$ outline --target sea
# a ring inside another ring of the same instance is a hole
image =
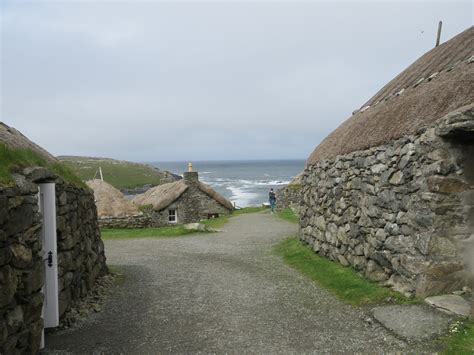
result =
[[[305,160],[259,160],[257,161],[193,161],[193,170],[198,172],[200,181],[209,185],[222,195],[240,207],[258,206],[265,202],[268,202],[268,193],[271,187],[276,190],[286,185],[297,175],[304,169]],[[148,164],[167,171],[180,175],[187,170],[188,162],[152,162]]]

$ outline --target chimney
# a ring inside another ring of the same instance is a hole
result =
[[[195,184],[199,181],[198,176],[198,172],[193,171],[192,163],[189,163],[188,166],[188,171],[183,173],[183,177],[185,181],[186,184]]]

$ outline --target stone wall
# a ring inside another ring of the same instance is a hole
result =
[[[98,221],[101,228],[145,228],[154,226],[152,218],[150,216],[140,215],[135,216],[117,217],[99,217]]]
[[[307,167],[303,173],[302,202],[298,212],[300,217],[300,238],[312,246],[315,252],[361,271],[370,279],[384,282],[402,292],[422,296],[458,289],[472,281],[472,275],[466,266],[465,245],[473,232],[474,214],[474,153],[474,118],[472,105],[439,120],[434,126],[415,135],[407,136],[382,146],[338,156],[333,160],[323,160]]]
[[[90,190],[73,186],[54,176],[44,168],[28,168],[21,174],[14,174],[15,187],[0,187],[0,353],[38,353],[43,325],[41,317],[43,298],[41,291],[44,282],[43,275],[41,232],[42,224],[38,206],[38,186],[32,181],[56,181],[57,209],[58,266],[60,292],[59,297],[60,317],[92,289],[97,277],[107,272],[103,245],[98,227],[97,216],[93,194]]]
[[[83,297],[92,289],[97,278],[107,273],[103,243],[101,239],[94,196],[91,190],[84,188],[79,188],[61,181],[57,179],[56,184],[57,228],[58,247],[59,301],[59,308],[60,318]]]
[[[41,290],[43,283],[43,265],[41,253],[41,221],[38,213],[37,192],[37,187],[32,184],[23,183],[21,187],[0,187],[0,354],[25,353],[34,353],[38,351],[40,345],[43,322],[41,316],[43,297]]]
[[[288,208],[294,210],[298,209],[296,207],[300,205],[302,197],[301,192],[301,184],[289,184],[289,185],[279,189],[276,192],[276,196],[277,200],[276,205],[276,210],[280,210]]]

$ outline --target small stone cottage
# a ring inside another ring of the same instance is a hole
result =
[[[234,208],[232,203],[207,185],[199,181],[198,176],[198,172],[188,171],[183,174],[183,179],[175,182],[161,185],[153,188],[142,194],[137,196],[132,200],[137,206],[141,206],[151,211],[154,226],[159,226],[171,224],[184,224],[217,217],[224,215],[230,214]]]
[[[55,327],[65,315],[78,301],[92,290],[98,277],[107,273],[104,250],[97,221],[97,213],[92,191],[71,176],[53,156],[29,140],[18,131],[0,122],[0,163],[2,167],[8,166],[14,158],[13,172],[0,169],[2,179],[0,185],[0,354],[35,354],[39,352],[44,327]]]
[[[424,296],[447,292],[472,285],[474,265],[474,28],[470,27],[457,36],[426,53],[390,82],[317,146],[309,158],[301,179],[299,215],[300,238],[310,244],[316,253],[361,271],[370,279],[381,282],[407,294]]]

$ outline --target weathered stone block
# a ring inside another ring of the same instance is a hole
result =
[[[8,333],[6,321],[2,318],[0,318],[0,350],[2,349],[1,344],[3,344],[6,342],[8,335]]]
[[[431,244],[429,249],[430,253],[434,256],[451,257],[457,257],[457,248],[453,241],[445,237],[437,235],[433,235],[431,239]]]
[[[4,229],[8,237],[28,229],[32,225],[35,219],[35,213],[31,206],[26,204],[23,204],[13,208],[9,212],[9,222]]]
[[[469,189],[469,185],[461,179],[452,177],[430,176],[432,177],[427,178],[426,181],[429,191],[433,192],[444,193],[442,194],[458,193],[463,192]]]
[[[371,260],[369,260],[367,264],[365,275],[370,280],[378,282],[387,280],[388,276],[381,267]]]
[[[34,322],[40,319],[41,317],[42,310],[44,298],[43,293],[38,291],[29,297],[23,299],[21,305],[23,310],[23,314],[25,322],[28,323]]]
[[[401,235],[397,235],[399,236],[391,236],[386,239],[384,246],[388,249],[395,252],[400,253],[404,253],[415,254],[415,247],[414,242],[412,237]]]
[[[414,256],[403,254],[400,257],[400,264],[403,269],[407,272],[407,274],[413,277],[416,275],[418,275],[426,273],[428,268],[430,264],[424,257],[418,256]]]
[[[11,259],[11,253],[10,248],[6,247],[2,248],[0,248],[0,267],[6,264],[8,264]]]
[[[12,310],[8,312],[7,311],[6,319],[7,327],[9,334],[12,334],[18,331],[18,330],[23,324],[23,312],[21,306],[17,306]]]
[[[43,261],[41,259],[34,262],[33,266],[28,272],[24,272],[22,276],[22,280],[24,287],[24,293],[30,294],[38,290],[43,286],[44,282]]]
[[[337,258],[340,264],[342,264],[344,266],[349,266],[349,263],[346,258],[342,255],[337,255]]]
[[[371,167],[372,174],[379,174],[388,169],[387,165],[383,164],[377,164]],[[377,159],[380,155],[381,156],[382,153],[378,153],[380,154],[377,156]]]
[[[36,349],[40,349],[43,327],[43,321],[44,320],[40,319],[36,322],[32,323],[29,324],[28,329],[28,334],[29,334],[27,351],[30,353],[35,353]]]
[[[12,265],[17,268],[25,268],[29,266],[31,264],[32,260],[32,250],[29,248],[21,244],[14,244],[10,246],[10,247],[12,258]]]
[[[12,176],[14,180],[20,194],[24,195],[37,193],[38,189],[38,186],[30,181],[27,180],[23,175],[17,174],[12,174]]]
[[[394,185],[398,185],[402,184],[404,179],[404,175],[402,171],[397,171],[390,177],[389,182],[389,183]]]
[[[15,271],[11,267],[7,265],[0,268],[0,308],[4,307],[12,302],[17,289],[17,280]]]
[[[0,195],[0,226],[4,224],[8,217],[8,200],[6,196],[2,195]]]

